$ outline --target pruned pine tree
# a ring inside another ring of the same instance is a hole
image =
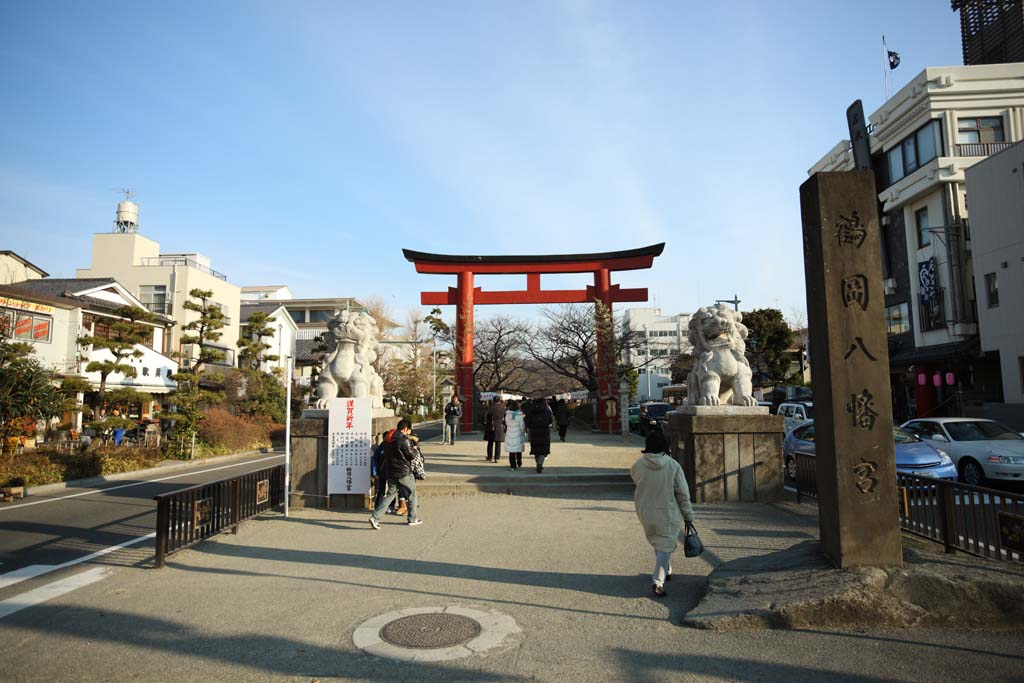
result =
[[[258,312],[250,315],[246,323],[242,326],[241,335],[238,341],[239,353],[239,367],[254,370],[259,370],[264,362],[278,361],[279,356],[265,353],[272,347],[262,339],[275,336],[275,329],[269,324],[275,321],[275,317],[263,312]]]
[[[77,343],[81,346],[108,350],[114,358],[107,360],[91,360],[86,367],[86,372],[100,372],[100,384],[98,388],[98,403],[103,404],[108,376],[115,373],[134,378],[137,374],[136,370],[127,360],[143,356],[143,352],[135,347],[152,342],[153,327],[144,323],[155,321],[156,315],[148,310],[129,305],[118,307],[114,312],[115,318],[94,329],[93,334],[79,337]]]

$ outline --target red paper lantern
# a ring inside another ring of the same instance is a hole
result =
[[[922,386],[926,385],[927,381],[927,376],[923,373],[919,373],[917,378],[918,380],[918,384]]]
[[[933,384],[936,388],[941,387],[942,381],[942,377],[940,373],[936,372],[932,378]]]
[[[955,383],[955,375],[951,372],[947,372],[945,375],[945,381],[947,386],[953,386]]]

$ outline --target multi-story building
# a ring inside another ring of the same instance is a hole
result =
[[[971,203],[971,221],[973,273],[980,290],[977,305],[982,352],[995,354],[999,364],[1004,405],[1000,407],[990,406],[991,415],[1024,430],[1024,309],[1021,305],[1021,297],[1024,292],[1024,203],[1024,141],[969,168],[966,173],[967,190]]]
[[[641,340],[623,351],[627,365],[639,368],[639,378],[638,391],[640,400],[661,400],[662,388],[671,384],[671,364],[679,354],[687,351],[690,347],[687,337],[690,314],[662,315],[660,308],[632,308],[624,311],[623,324]]]
[[[48,277],[49,274],[12,251],[4,250],[0,252],[0,285],[4,285],[28,280]]]
[[[970,404],[1001,400],[998,357],[980,350],[977,310],[972,253],[974,230],[969,222],[965,177],[966,170],[1024,137],[1024,63],[977,66],[926,68],[870,116],[869,140],[879,202],[884,287],[894,411],[897,418],[963,413]],[[852,170],[854,166],[849,141],[843,139],[808,172]]]
[[[282,285],[275,285],[273,286],[247,286],[241,287],[241,300],[244,302],[253,302],[269,300],[276,301],[293,300],[293,295],[289,287]]]
[[[952,9],[960,14],[963,61],[965,65],[993,64],[1024,61],[1024,2],[1020,0],[951,0]]]
[[[179,324],[171,332],[170,349],[184,358],[195,357],[197,350],[180,344],[184,326],[197,319],[199,314],[184,307],[191,290],[198,289],[212,292],[212,302],[219,306],[225,317],[220,339],[209,344],[225,354],[217,365],[232,366],[236,364],[237,341],[239,337],[240,303],[240,287],[227,281],[227,276],[213,269],[209,258],[198,253],[160,253],[160,244],[138,233],[138,208],[133,202],[124,201],[119,204],[113,231],[109,233],[95,233],[93,238],[91,267],[76,270],[78,278],[113,278],[123,285],[150,310],[170,317]]]

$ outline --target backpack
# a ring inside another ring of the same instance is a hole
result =
[[[421,451],[418,447],[414,447],[414,457],[411,463],[411,468],[414,478],[418,480],[422,480],[426,478],[425,467],[425,462]]]

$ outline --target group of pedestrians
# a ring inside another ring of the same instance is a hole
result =
[[[652,588],[655,597],[665,597],[665,583],[672,578],[671,556],[685,524],[688,545],[696,534],[693,524],[694,515],[687,483],[680,464],[669,454],[669,443],[661,430],[653,430],[647,437],[642,456],[632,466],[630,472],[635,485],[634,502],[637,515],[647,540],[655,552]],[[506,405],[500,397],[484,412],[485,438],[488,442],[487,461],[496,462],[500,460],[502,444],[507,448],[510,469],[521,469],[524,444],[529,441],[538,474],[542,473],[545,460],[550,453],[551,425],[557,423],[560,438],[564,442],[568,423],[568,408],[563,401],[557,402],[553,410],[546,399],[534,399],[520,409],[520,404],[513,400]],[[417,515],[416,480],[417,469],[422,474],[423,463],[408,419],[402,419],[394,430],[388,433],[375,454],[374,465],[378,478],[378,496],[368,523],[375,529],[380,529],[380,515],[403,495],[407,504],[398,511],[407,513],[407,524],[415,527],[423,522]],[[454,444],[458,421],[462,413],[458,397],[454,396],[445,409],[444,439]],[[687,555],[698,554],[702,548],[692,552],[692,546],[687,549]],[[386,480],[386,490],[381,486]]]

